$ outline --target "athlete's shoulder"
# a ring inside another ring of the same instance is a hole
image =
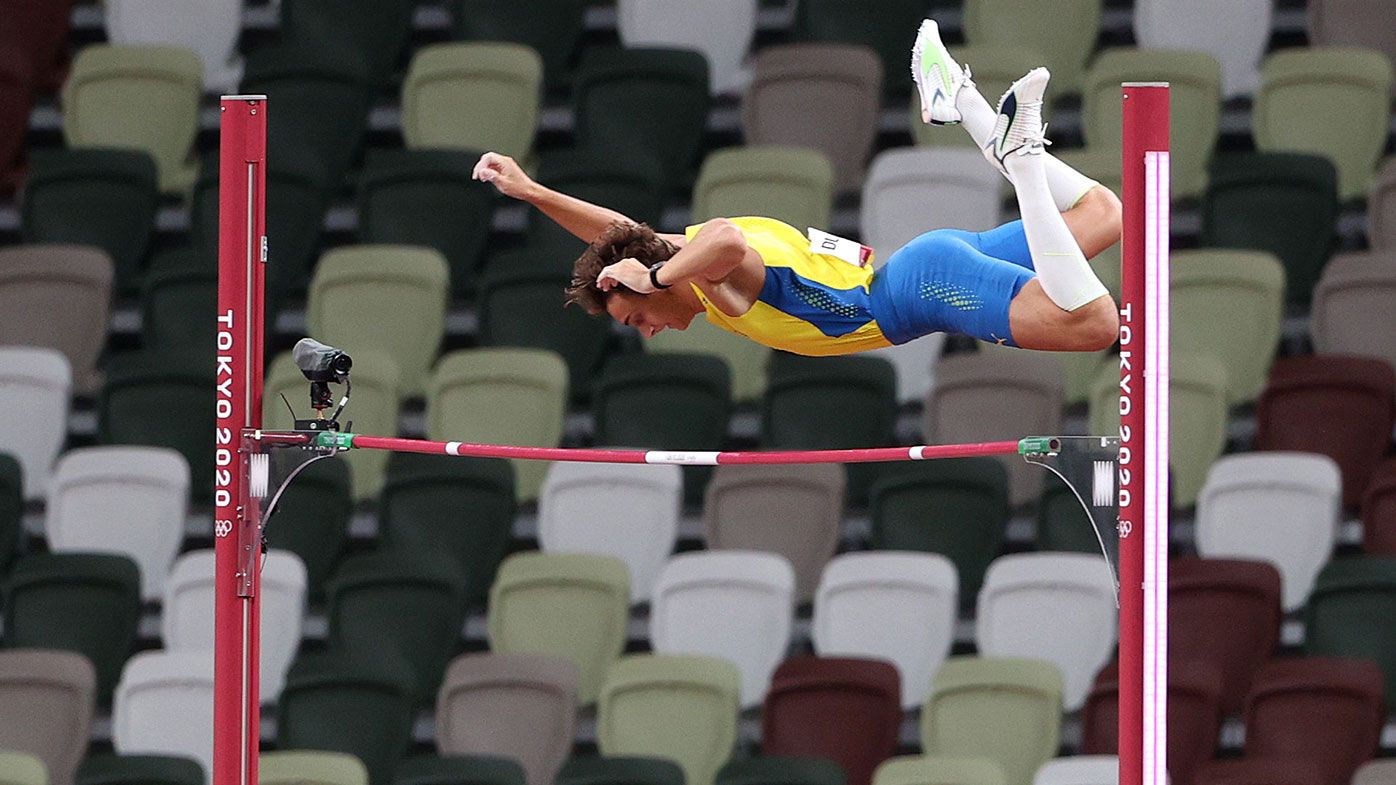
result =
[[[737,226],[748,237],[759,235],[781,242],[808,245],[805,234],[794,227],[776,219],[759,216],[737,216],[724,219]],[[690,240],[704,224],[698,223],[687,227],[685,234]]]

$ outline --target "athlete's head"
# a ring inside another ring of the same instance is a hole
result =
[[[606,291],[597,286],[597,278],[603,269],[626,258],[633,258],[648,267],[671,258],[679,250],[676,246],[660,237],[647,225],[619,221],[613,223],[594,240],[575,262],[571,284],[566,290],[566,303],[579,305],[592,315],[607,313],[618,322],[634,328],[647,338],[666,328],[685,329],[694,315],[690,294],[684,287],[675,287],[643,295],[620,285]]]

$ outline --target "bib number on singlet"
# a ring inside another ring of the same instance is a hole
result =
[[[810,253],[831,256],[858,267],[866,266],[872,256],[873,252],[871,248],[848,239],[836,236],[815,228],[809,227],[807,233],[810,240]]]

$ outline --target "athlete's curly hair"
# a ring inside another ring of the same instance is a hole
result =
[[[668,260],[678,251],[677,246],[661,238],[647,224],[616,221],[609,225],[588,247],[575,262],[571,283],[565,291],[567,304],[578,304],[591,315],[604,313],[611,292],[603,291],[596,284],[597,277],[604,268],[627,257],[634,258],[646,266]]]

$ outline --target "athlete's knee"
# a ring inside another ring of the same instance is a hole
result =
[[[1098,185],[1086,193],[1077,203],[1075,207],[1087,211],[1091,218],[1091,222],[1101,236],[1118,240],[1122,230],[1122,203],[1115,193],[1105,186]]]
[[[1071,322],[1070,329],[1087,351],[1101,351],[1109,348],[1118,340],[1119,330],[1119,318],[1118,309],[1111,295],[1105,294],[1075,310],[1065,313]]]

